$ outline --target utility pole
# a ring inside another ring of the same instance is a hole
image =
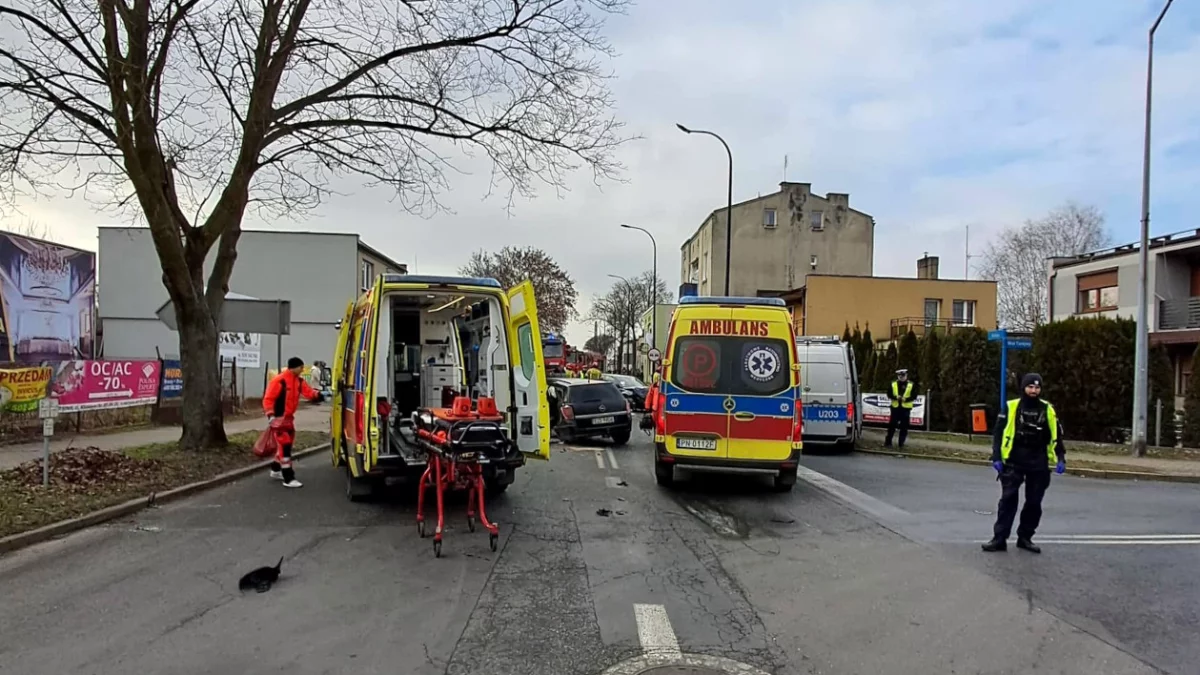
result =
[[[1139,457],[1145,454],[1147,443],[1148,355],[1148,256],[1150,215],[1149,211],[1150,187],[1152,94],[1153,54],[1155,33],[1174,0],[1168,0],[1148,32],[1148,41],[1142,186],[1142,212],[1139,256],[1138,300],[1136,326],[1134,395],[1132,433],[1132,454]]]

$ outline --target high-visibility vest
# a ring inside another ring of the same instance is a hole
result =
[[[1020,399],[1014,399],[1007,402],[1007,422],[1003,434],[1001,446],[1001,460],[1007,462],[1013,446],[1016,432],[1016,421]],[[1047,423],[1050,429],[1050,439],[1046,449],[1048,466],[1053,468],[1057,462],[1056,448],[1058,439],[1058,423],[1055,409],[1048,401],[1039,401],[1045,405]]]
[[[899,381],[893,381],[892,386],[892,399],[890,403],[892,408],[902,407],[906,409],[911,409],[915,406],[912,397],[913,383],[910,381],[906,383],[906,387],[903,396],[905,400],[900,401],[901,395],[899,389]]]

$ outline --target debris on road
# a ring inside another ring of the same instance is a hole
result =
[[[612,515],[612,510],[605,508],[601,508],[596,511],[597,515],[604,517],[608,517]]]
[[[272,585],[278,580],[280,576],[283,558],[282,556],[274,567],[260,567],[244,575],[239,581],[239,590],[243,592],[254,588],[258,593],[263,593],[271,589]]]

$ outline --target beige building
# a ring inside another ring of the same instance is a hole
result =
[[[938,258],[928,256],[918,261],[918,274],[916,278],[837,275],[809,275],[805,285],[781,296],[792,309],[796,334],[816,336],[842,335],[846,327],[870,328],[873,338],[879,342],[899,339],[911,329],[919,338],[931,330],[950,332],[956,328],[972,326],[990,330],[997,328],[997,282],[976,280],[943,280],[938,278]]]
[[[808,275],[827,274],[871,276],[873,270],[874,218],[849,207],[849,194],[829,193],[822,197],[811,192],[809,183],[782,182],[778,192],[732,205],[731,275],[730,294],[736,296],[775,294],[803,286]],[[724,295],[727,209],[722,208],[713,212],[681,248],[681,282],[697,284],[698,295]]]

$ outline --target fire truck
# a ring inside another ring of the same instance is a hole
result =
[[[566,355],[569,348],[562,336],[547,332],[543,334],[542,339],[544,365],[547,374],[565,374]]]

